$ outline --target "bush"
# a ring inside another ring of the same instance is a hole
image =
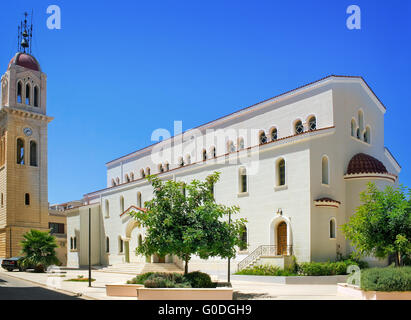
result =
[[[153,272],[149,272],[147,273],[146,273],[138,275],[130,280],[127,281],[127,284],[144,284],[144,283],[148,278],[154,274]]]
[[[185,275],[184,278],[190,284],[192,288],[214,288],[217,286],[212,281],[209,275],[208,274],[197,271],[196,272],[192,272]]]
[[[388,267],[384,268],[373,268],[361,271],[361,289],[368,291],[411,291],[411,267]]]
[[[300,263],[298,266],[298,274],[305,276],[319,276],[340,275],[346,275],[348,266],[352,265],[356,265],[360,267],[367,264],[363,262],[359,263],[358,261],[352,260],[347,260],[332,262],[312,262]]]
[[[259,265],[251,268],[246,268],[236,273],[238,275],[251,275],[272,276],[296,276],[297,274],[291,269],[284,269],[284,270],[276,266],[266,265]]]

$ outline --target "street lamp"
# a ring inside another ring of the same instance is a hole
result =
[[[91,208],[89,208],[89,246],[88,251],[89,255],[88,271],[89,276],[88,277],[88,286],[91,287]]]
[[[230,258],[228,258],[228,270],[227,281],[229,285],[230,283]],[[231,225],[231,211],[229,211],[229,225]]]

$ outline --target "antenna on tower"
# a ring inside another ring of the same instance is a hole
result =
[[[31,21],[29,25],[27,19],[29,13],[25,12],[24,15],[24,19],[21,23],[19,28],[18,26],[18,52],[21,52],[26,53],[26,51],[31,54],[32,50],[31,41],[32,43],[32,36],[33,26],[32,21],[33,17],[33,13],[32,11]]]

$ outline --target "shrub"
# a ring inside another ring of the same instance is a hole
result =
[[[191,272],[185,275],[184,278],[189,284],[190,282],[191,287],[196,288],[214,288],[217,286],[212,281],[209,275],[208,274],[197,271],[195,272]]]
[[[258,265],[251,268],[246,268],[236,273],[238,275],[251,275],[272,276],[289,276],[298,275],[291,269],[286,269],[284,270],[276,266],[266,265]]]
[[[329,262],[331,261],[325,262],[312,262],[300,263],[298,266],[298,274],[305,276],[318,276],[339,275],[346,275],[348,266],[353,265],[358,265],[361,269],[360,263],[362,266],[366,265],[365,263],[352,260],[342,260],[344,261]]]
[[[361,289],[368,291],[411,291],[411,267],[388,267],[384,268],[373,268],[361,271]]]
[[[189,283],[187,282],[178,282],[178,283],[174,281],[170,278],[162,277],[152,277],[144,282],[144,286],[147,288],[189,288],[191,287]]]
[[[153,272],[149,272],[147,273],[146,273],[138,275],[130,280],[127,281],[127,284],[144,284],[144,283],[148,278],[154,274]]]

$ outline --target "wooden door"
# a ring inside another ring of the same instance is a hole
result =
[[[287,255],[287,224],[284,222],[282,222],[278,225],[277,230],[277,254],[280,255]]]

